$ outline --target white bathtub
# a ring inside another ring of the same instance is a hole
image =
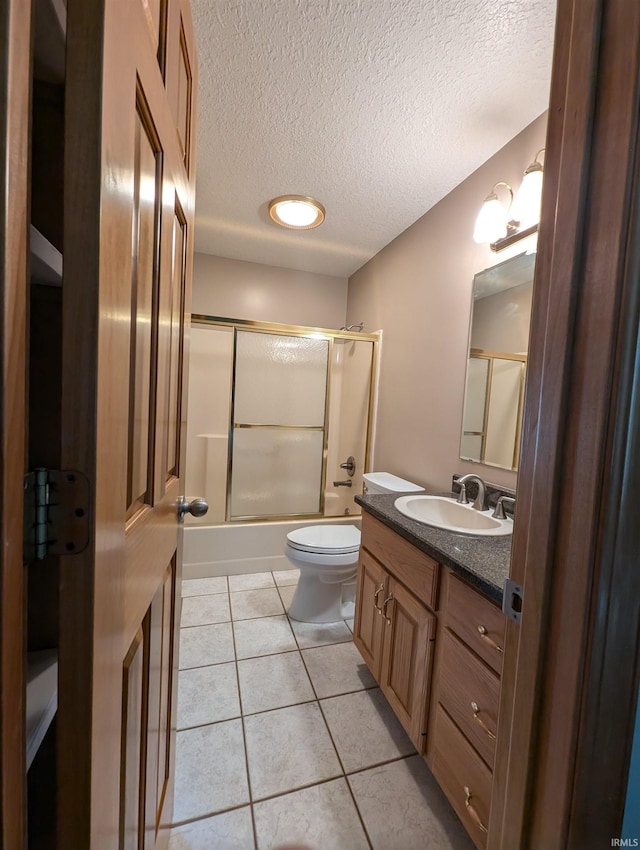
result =
[[[287,533],[293,529],[316,524],[352,524],[361,527],[361,516],[333,517],[327,519],[292,521],[231,523],[223,525],[208,526],[194,525],[184,527],[183,578],[187,579],[251,573],[292,568],[284,553]]]

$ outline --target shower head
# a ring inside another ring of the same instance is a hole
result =
[[[362,332],[364,327],[364,321],[359,323],[355,323],[349,326],[344,326],[339,329],[342,331],[352,331],[356,328],[358,332]]]

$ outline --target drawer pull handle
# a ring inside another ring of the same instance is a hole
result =
[[[477,825],[482,832],[486,834],[488,831],[477,812],[471,804],[472,794],[468,786],[464,786],[465,796],[465,806],[475,824]]]
[[[496,740],[496,736],[494,732],[487,726],[479,715],[480,713],[480,709],[477,703],[474,700],[471,704],[472,709],[474,718],[479,725],[491,740]]]
[[[374,594],[374,607],[380,616],[381,612],[382,613],[381,609],[378,604],[378,600],[379,594],[383,592],[384,588],[384,583],[377,587]]]
[[[503,653],[503,648],[497,643],[488,635],[488,631],[484,625],[478,625],[477,629],[483,639],[492,647],[498,652]]]
[[[384,600],[382,612],[385,617],[387,625],[391,625],[391,618],[387,614],[387,607],[389,603],[393,601],[394,598],[392,593]]]

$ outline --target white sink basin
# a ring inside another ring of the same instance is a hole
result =
[[[513,523],[512,519],[500,520],[493,517],[490,511],[476,511],[471,504],[465,505],[457,503],[456,499],[434,495],[411,495],[398,498],[394,504],[398,511],[409,518],[425,524],[459,534],[490,536],[508,535],[512,533]]]

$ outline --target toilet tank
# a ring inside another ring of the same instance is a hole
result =
[[[403,493],[422,492],[424,488],[416,484],[389,473],[385,472],[371,472],[363,474],[364,489],[364,493],[370,495],[390,493]]]

